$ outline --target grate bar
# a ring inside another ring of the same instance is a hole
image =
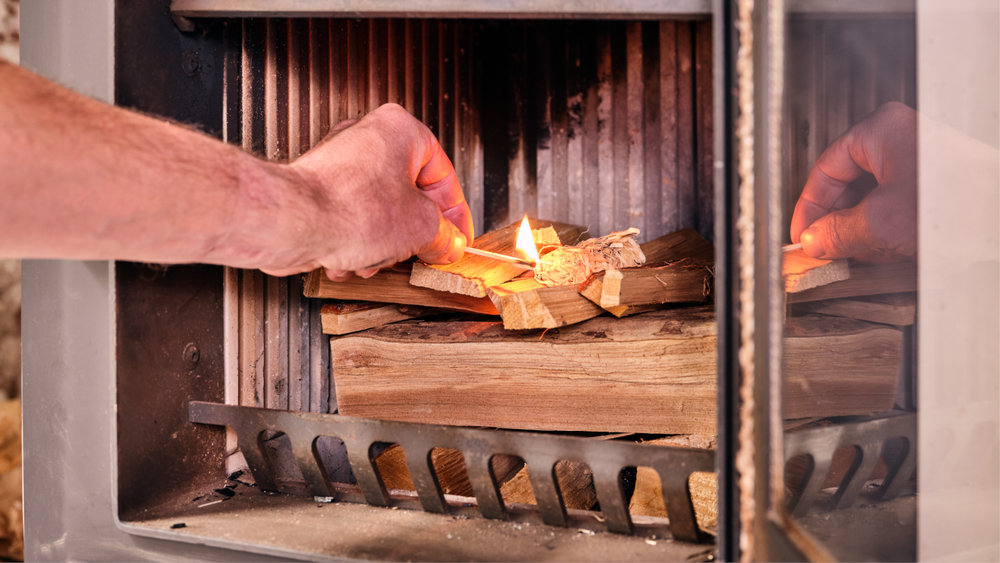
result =
[[[635,531],[618,478],[624,467],[649,466],[660,474],[672,533],[680,541],[696,542],[708,539],[697,527],[688,481],[693,472],[714,472],[713,450],[654,446],[628,442],[593,440],[579,437],[395,422],[314,413],[294,412],[192,401],[188,404],[190,422],[231,427],[235,431],[251,473],[260,489],[302,494],[296,489],[279,486],[274,468],[264,452],[263,437],[280,432],[287,436],[309,494],[356,502],[355,495],[344,495],[329,479],[314,445],[321,435],[340,438],[347,448],[348,459],[366,503],[388,507],[391,500],[375,463],[376,449],[389,442],[402,446],[421,507],[428,512],[446,513],[450,512],[431,460],[431,451],[438,447],[462,451],[481,515],[487,518],[502,519],[508,516],[490,462],[495,455],[505,454],[522,457],[531,469],[529,475],[541,518],[546,524],[565,527],[570,523],[555,474],[556,463],[563,460],[585,463],[593,470],[595,487],[608,531],[629,534]]]
[[[796,517],[804,516],[812,505],[829,474],[834,454],[840,447],[853,446],[856,452],[854,461],[842,480],[834,497],[836,509],[848,508],[856,502],[865,484],[878,462],[880,456],[884,457],[889,472],[874,497],[879,500],[888,500],[895,497],[912,476],[916,466],[916,414],[903,415],[786,433],[784,439],[785,462],[800,455],[808,456],[812,462],[812,467],[791,495],[788,504],[788,509]],[[901,450],[886,457],[886,446],[890,440],[902,438],[905,442]]]

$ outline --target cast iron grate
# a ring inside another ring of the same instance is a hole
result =
[[[855,448],[855,457],[840,483],[833,499],[834,509],[848,508],[856,502],[881,457],[886,464],[887,474],[871,500],[889,500],[897,496],[912,477],[916,467],[916,414],[901,415],[785,433],[784,439],[785,462],[797,456],[804,455],[811,459],[810,467],[789,498],[788,510],[797,517],[804,516],[815,501],[830,471],[835,452],[845,446]]]
[[[310,495],[353,501],[352,495],[344,495],[330,480],[316,450],[317,438],[334,437],[344,441],[348,459],[365,503],[378,506],[390,506],[390,497],[374,460],[378,446],[395,442],[402,447],[421,508],[429,512],[446,514],[450,511],[430,458],[433,448],[448,448],[462,451],[480,514],[486,518],[505,519],[508,513],[490,462],[495,455],[518,455],[531,469],[530,480],[543,523],[567,528],[570,522],[555,475],[555,464],[563,460],[586,463],[591,469],[603,520],[608,531],[624,534],[636,533],[619,476],[625,467],[648,466],[659,474],[671,532],[677,540],[692,542],[707,541],[707,535],[698,528],[688,483],[693,472],[714,472],[715,452],[711,450],[669,447],[611,440],[607,441],[568,436],[396,422],[322,414],[276,410],[192,401],[188,404],[190,422],[231,427],[236,432],[240,449],[256,482],[260,489],[285,492],[275,478],[271,460],[264,452],[263,438],[277,431],[285,434],[290,440],[292,452]]]

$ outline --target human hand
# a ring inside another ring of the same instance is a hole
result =
[[[343,281],[355,274],[368,278],[380,269],[415,255],[430,263],[449,263],[460,259],[474,235],[471,215],[452,164],[429,129],[398,105],[387,103],[359,120],[341,123],[320,143],[286,168],[298,192],[297,215],[302,219],[297,229],[298,249],[286,248],[286,263],[262,269],[271,275],[288,275],[323,267],[331,280]]]
[[[881,261],[916,255],[917,202],[916,197],[917,113],[903,104],[892,102],[882,106],[838,138],[817,158],[793,213],[791,224],[792,242],[801,242],[805,253],[813,257],[831,259],[853,257],[870,261]],[[850,184],[866,172],[873,174],[879,186],[866,195],[860,187]]]

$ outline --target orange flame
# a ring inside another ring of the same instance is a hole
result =
[[[521,257],[534,263],[538,264],[540,260],[535,244],[531,229],[526,214],[518,230],[516,245],[516,254]]]

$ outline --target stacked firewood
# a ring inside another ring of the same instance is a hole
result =
[[[639,245],[634,229],[588,239],[582,227],[538,221],[531,228],[540,258],[534,269],[469,254],[453,265],[435,266],[418,262],[387,268],[370,279],[333,283],[318,270],[305,277],[306,296],[333,300],[323,306],[323,331],[331,335],[331,363],[339,412],[344,415],[438,424],[637,436],[658,445],[714,448],[717,415],[716,324],[712,302],[714,287],[714,246],[690,228]],[[822,417],[872,414],[893,409],[903,350],[903,326],[913,322],[913,293],[915,274],[911,263],[877,267],[811,259],[800,250],[786,253],[783,275],[787,302],[797,304],[785,320],[783,402],[785,419],[812,421]],[[556,469],[568,507],[590,509],[596,500],[588,467],[565,463]],[[665,516],[655,476],[645,469],[635,474],[634,514]],[[700,526],[714,527],[715,476],[693,475],[691,482]],[[502,468],[505,501],[533,504],[527,468],[510,462]],[[513,256],[517,224],[477,237],[476,248]],[[435,460],[457,475],[448,494],[467,495],[460,454],[443,452]],[[379,463],[386,475],[405,465],[389,449]],[[399,476],[398,488],[411,489],[407,475]]]

